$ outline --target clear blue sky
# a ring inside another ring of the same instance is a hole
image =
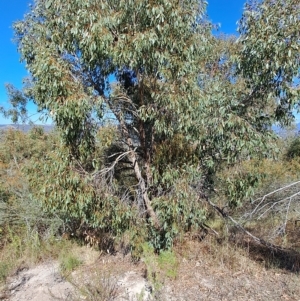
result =
[[[5,87],[4,88],[5,83],[11,83],[18,88],[22,88],[22,79],[28,75],[24,65],[20,63],[20,58],[16,46],[12,41],[13,36],[12,23],[18,20],[22,20],[24,15],[29,9],[29,4],[33,1],[25,0],[0,0],[0,39],[1,43],[0,52],[0,106],[6,106],[7,98]],[[227,34],[236,34],[237,22],[241,16],[243,7],[245,0],[208,0],[208,14],[213,23],[220,23],[221,25],[220,31],[221,31]],[[6,124],[11,122],[9,121],[0,116],[0,124]],[[29,109],[33,112],[35,111],[33,103]]]

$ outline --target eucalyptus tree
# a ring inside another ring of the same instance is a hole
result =
[[[49,111],[61,133],[63,144],[60,153],[45,160],[45,173],[35,177],[33,182],[41,188],[39,195],[52,210],[63,210],[90,224],[102,227],[113,220],[130,220],[128,213],[137,209],[140,215],[154,232],[154,239],[163,240],[165,245],[169,243],[180,227],[187,229],[201,224],[205,218],[205,212],[200,201],[213,191],[215,171],[226,164],[249,156],[266,155],[272,140],[270,126],[275,119],[288,116],[277,112],[285,108],[288,113],[297,100],[294,87],[287,91],[299,70],[299,58],[294,50],[299,48],[299,34],[291,29],[298,27],[299,17],[293,10],[292,17],[283,14],[283,20],[290,22],[288,27],[283,21],[265,25],[264,20],[271,20],[277,13],[276,6],[271,0],[246,8],[240,26],[241,35],[238,41],[234,38],[216,38],[211,33],[211,27],[205,14],[206,1],[190,0],[129,1],[69,0],[37,0],[23,20],[14,24],[19,51],[32,77],[32,85],[28,93],[40,109]],[[97,157],[99,145],[96,134],[99,123],[112,115],[118,132],[114,141],[115,145],[101,154],[107,155],[102,161]],[[126,190],[108,188],[103,192],[103,182],[99,185],[100,177],[114,186],[116,182],[116,174],[111,173],[119,166],[126,170],[121,176],[135,177]],[[296,38],[282,38],[281,44],[273,39],[279,29],[283,33],[292,31]],[[103,203],[111,203],[111,213],[122,203],[122,209],[118,213],[106,214]],[[254,35],[258,31],[266,38],[260,46]],[[292,1],[279,2],[287,9],[298,6]],[[280,55],[282,43],[290,47],[286,55]],[[268,67],[255,58],[270,57]],[[281,72],[277,80],[274,71],[276,65]],[[132,221],[125,225],[120,222],[125,229]],[[278,57],[273,64],[270,60]]]
[[[278,1],[266,0],[264,1],[252,1],[246,4],[244,13],[239,23],[239,28],[240,36],[238,41],[242,48],[239,54],[239,71],[245,80],[249,93],[248,101],[259,107],[258,103],[267,104],[275,100],[273,104],[276,118],[283,123],[289,123],[291,119],[291,111],[297,108],[299,103],[300,95],[299,83],[300,79],[300,36],[299,32],[300,20],[300,5],[298,0],[280,0]]]

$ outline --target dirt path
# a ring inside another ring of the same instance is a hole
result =
[[[51,301],[59,299],[64,300],[68,299],[74,290],[73,286],[62,278],[59,270],[59,266],[58,262],[47,262],[49,263],[44,263],[33,268],[20,271],[14,276],[8,279],[8,289],[10,293],[9,301]]]

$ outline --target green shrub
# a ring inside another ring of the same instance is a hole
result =
[[[300,138],[299,136],[295,138],[294,138],[288,147],[286,153],[286,158],[289,160],[294,159],[300,157]]]
[[[63,274],[67,274],[71,272],[81,265],[82,263],[82,262],[79,258],[72,254],[66,253],[62,253],[60,257],[60,267]]]

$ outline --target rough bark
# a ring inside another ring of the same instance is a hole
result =
[[[120,124],[122,133],[125,138],[126,136],[126,142],[130,151],[127,156],[128,159],[132,165],[136,178],[138,181],[138,185],[143,197],[144,202],[147,212],[149,216],[153,222],[154,226],[158,229],[160,228],[160,224],[157,216],[151,204],[151,201],[148,195],[147,190],[146,182],[142,175],[141,168],[138,162],[138,158],[136,153],[132,139],[130,136],[128,129],[121,115],[121,113],[115,112],[112,110],[117,118]]]

